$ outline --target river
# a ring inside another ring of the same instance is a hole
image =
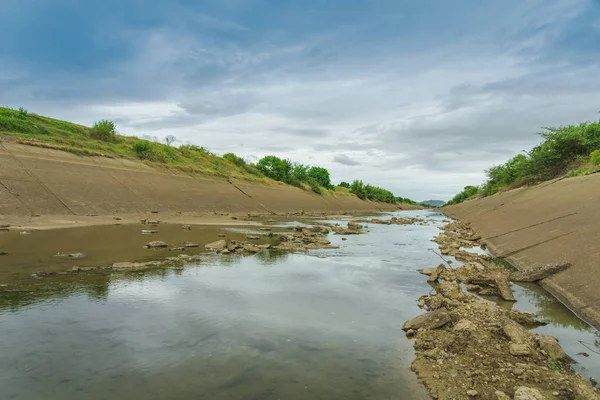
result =
[[[414,346],[400,329],[404,321],[421,313],[416,299],[432,290],[416,269],[436,266],[441,262],[431,241],[445,217],[430,211],[405,211],[382,216],[426,217],[426,225],[369,225],[369,234],[343,237],[330,234],[330,239],[339,249],[310,251],[307,255],[269,252],[250,257],[207,256],[201,262],[184,268],[98,275],[77,274],[78,278],[46,293],[0,293],[0,388],[4,399],[353,399],[428,399],[427,393],[410,370]],[[568,352],[579,362],[575,368],[587,375],[600,375],[599,355],[582,347],[581,341],[597,351],[598,334],[538,287],[515,287],[519,310],[536,312],[550,324],[537,330],[557,337]],[[589,357],[575,355],[586,351]]]

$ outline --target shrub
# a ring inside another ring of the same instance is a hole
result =
[[[449,205],[461,203],[470,198],[476,195],[480,190],[478,187],[474,186],[466,186],[463,191],[458,194],[451,200],[447,203]]]
[[[24,108],[19,106],[18,113],[19,118],[25,119],[28,115],[28,111]]]
[[[192,157],[192,158],[200,156],[201,157],[207,156],[212,154],[209,150],[203,147],[198,146],[194,145],[183,145],[179,147],[179,149],[180,153],[187,157]]]
[[[346,182],[341,182],[338,186],[346,188],[350,189],[348,188],[350,188],[350,184]]]
[[[139,140],[132,145],[134,151],[135,151],[138,158],[144,160],[151,160],[153,153],[153,143],[147,140]]]
[[[245,160],[241,157],[238,156],[233,153],[227,153],[222,156],[222,158],[230,162],[239,167],[244,167],[246,164]]]
[[[590,154],[592,164],[596,165],[600,165],[600,150],[595,150]]]
[[[312,178],[308,178],[306,182],[310,187],[313,192],[318,194],[322,194],[322,189],[318,182],[314,179]]]
[[[108,142],[115,142],[117,138],[116,135],[116,125],[114,122],[107,120],[100,120],[102,121],[95,122],[92,127],[91,134],[92,138]]]

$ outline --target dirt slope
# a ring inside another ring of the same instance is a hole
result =
[[[600,175],[555,180],[533,187],[513,190],[482,199],[469,201],[442,209],[447,215],[470,223],[482,235],[495,255],[506,258],[517,267],[526,269],[532,266],[566,260],[573,264],[570,269],[543,281],[542,285],[558,297],[584,318],[596,326],[600,326]]]
[[[397,206],[362,201],[354,196],[343,194],[320,196],[286,185],[252,185],[246,182],[230,182],[226,179],[210,178],[187,174],[180,171],[156,170],[142,163],[124,159],[114,159],[99,157],[84,157],[60,151],[5,142],[0,142],[0,216],[59,215],[81,216],[90,214],[111,215],[122,213],[144,213],[153,210],[164,212],[197,212],[202,213],[219,212],[242,213],[258,212],[282,213],[302,210],[316,212],[370,211],[396,209]]]

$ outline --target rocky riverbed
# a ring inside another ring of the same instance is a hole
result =
[[[489,256],[466,251],[463,249],[482,245],[481,238],[468,224],[454,222],[444,227],[442,233],[434,240],[439,244],[442,254],[452,256],[465,264],[454,269],[450,264],[443,264],[433,269],[419,271],[426,275],[435,292],[421,297],[418,303],[427,313],[405,323],[403,328],[409,337],[413,338],[416,355],[412,368],[435,399],[455,399],[540,400],[544,399],[581,400],[600,400],[600,395],[591,383],[573,370],[570,358],[555,338],[530,333],[528,329],[541,325],[533,315],[505,309],[467,292],[469,291],[483,295],[497,295],[507,301],[515,301],[509,281],[537,281],[570,267],[567,262],[533,268],[526,272],[510,272],[497,266]]]

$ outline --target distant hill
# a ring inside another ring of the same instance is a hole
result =
[[[420,202],[421,205],[436,207],[440,207],[446,204],[446,202],[445,201],[437,200],[428,200]]]

